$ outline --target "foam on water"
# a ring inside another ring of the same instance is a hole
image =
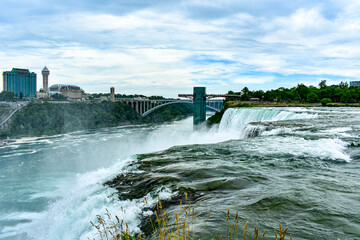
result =
[[[2,155],[2,157],[6,158],[11,157],[24,155],[33,154],[34,154],[38,151],[34,150],[25,150],[23,151],[22,151],[15,153],[7,155]]]
[[[249,127],[248,123],[255,122],[278,121],[288,120],[307,119],[317,118],[319,116],[316,114],[310,114],[305,112],[301,112],[295,111],[291,109],[276,109],[248,108],[240,108],[236,109],[232,108],[227,110],[224,114],[220,123],[219,130],[222,132],[232,132],[236,131],[242,137],[246,137],[249,131],[254,131],[254,127]],[[259,125],[258,128],[262,128]]]
[[[269,130],[270,131],[265,131],[260,134],[263,136],[267,136],[283,134],[293,134],[294,132],[294,130],[290,128],[284,127],[280,127],[282,128],[277,128]]]
[[[353,130],[351,127],[340,127],[338,128],[334,128],[321,131],[321,133],[336,135],[339,135],[345,137],[352,137],[354,136],[348,133],[349,132]]]
[[[7,228],[2,231],[8,235],[12,233],[15,235],[22,232],[26,232],[28,237],[32,239],[87,239],[87,237],[93,237],[93,232],[89,224],[90,220],[95,221],[97,214],[105,213],[105,208],[107,208],[114,214],[126,220],[132,229],[136,230],[138,224],[139,224],[137,216],[141,211],[141,203],[134,201],[117,201],[116,196],[113,189],[104,186],[103,184],[106,180],[110,180],[120,172],[125,171],[126,166],[135,159],[128,158],[118,162],[109,168],[99,170],[78,175],[72,187],[68,189],[66,193],[57,201],[50,205],[46,211],[39,214],[32,214],[18,215],[18,220],[30,220],[30,223],[20,224],[13,228]],[[119,211],[121,207],[127,209],[126,216]],[[9,219],[13,219],[13,216],[5,216]],[[87,229],[88,233],[83,232]]]
[[[296,108],[276,109],[267,108],[263,109],[245,108],[240,108],[238,109],[229,109],[225,112],[220,124],[219,130],[224,132],[235,131],[243,138],[249,136],[275,136],[281,134],[292,134],[297,131],[294,129],[283,127],[279,127],[272,129],[268,129],[269,127],[261,125],[249,125],[248,123],[256,122],[279,121],[317,118],[318,114],[311,113],[311,109]],[[339,160],[350,162],[351,160],[350,156],[345,153],[347,143],[337,138],[323,138],[316,140],[309,140],[297,137],[286,137],[284,138],[278,138],[273,141],[268,141],[263,151],[269,154],[274,153],[279,153],[296,155],[309,156]],[[351,136],[345,132],[351,131],[351,127],[343,127],[341,128],[336,128],[323,131],[324,136],[330,135]]]
[[[45,197],[51,199],[55,197],[57,200],[50,204],[44,212],[38,213],[16,213],[18,218],[14,219],[14,214],[2,216],[3,220],[15,220],[28,223],[20,223],[15,226],[4,228],[0,234],[0,238],[4,237],[13,236],[23,239],[26,232],[26,238],[35,239],[83,239],[92,238],[96,232],[90,225],[90,221],[96,222],[96,215],[105,213],[107,208],[112,214],[124,219],[128,224],[131,230],[138,231],[140,222],[139,217],[144,207],[143,199],[119,201],[114,189],[104,185],[104,182],[113,179],[116,175],[130,171],[134,171],[134,169],[128,169],[128,164],[136,159],[136,156],[120,160],[106,168],[102,168],[82,174],[78,174],[75,178],[69,177],[65,179],[59,179],[59,183],[47,181],[47,183],[57,188],[52,190],[46,188],[31,195],[32,199]],[[193,132],[192,127],[192,119],[190,118],[180,123],[182,127],[178,127],[179,123],[174,123],[154,128],[148,135],[144,135],[143,141],[137,145],[137,152],[140,153],[152,152],[166,149],[175,145],[194,144],[214,143],[236,138],[239,136],[230,132],[220,132],[216,128],[206,131]],[[146,196],[149,204],[155,204],[158,195],[163,199],[171,198],[171,191],[164,189],[160,189],[150,195]],[[129,153],[132,153],[133,148],[132,143],[125,143],[129,145]],[[42,185],[44,180],[40,179],[37,183],[33,184]],[[121,211],[121,206],[127,211],[125,216]],[[40,143],[52,144],[41,139]],[[53,141],[63,141],[65,140],[53,138]],[[67,145],[71,144],[72,140],[65,143]],[[84,137],[74,137],[83,140]],[[103,141],[104,137],[100,137],[99,140]],[[33,140],[34,145],[37,140]]]
[[[104,182],[112,179],[119,174],[135,170],[128,168],[128,164],[136,159],[136,155],[132,157],[123,159],[116,162],[110,166],[82,174],[78,174],[75,178],[59,179],[60,185],[51,191],[46,189],[31,195],[32,199],[44,197],[57,198],[56,202],[52,202],[44,212],[39,213],[19,215],[18,221],[27,223],[20,223],[13,227],[5,227],[0,234],[0,238],[8,236],[15,236],[20,239],[24,239],[24,233],[26,233],[26,238],[35,239],[85,239],[92,238],[96,232],[90,224],[90,221],[96,222],[96,215],[105,213],[107,208],[111,213],[125,220],[132,231],[138,231],[140,222],[139,217],[144,207],[143,199],[120,201],[115,193],[115,190],[105,185]],[[219,134],[217,130],[192,132],[192,119],[188,119],[181,123],[181,127],[176,126],[180,123],[175,123],[155,128],[147,135],[144,133],[143,142],[136,144],[130,142],[124,143],[129,145],[129,153],[133,153],[133,148],[137,147],[137,152],[140,153],[152,152],[166,149],[172,146],[178,145],[191,144],[213,143],[235,138],[230,134]],[[158,196],[162,199],[170,198],[172,193],[166,189],[160,189],[147,196],[148,204],[155,204]],[[3,220],[14,220],[13,215],[2,216]],[[121,211],[121,207],[126,209],[126,215]],[[39,180],[38,185],[44,184],[43,180]],[[50,185],[57,186],[56,182]],[[103,136],[98,140],[103,141]]]
[[[113,214],[126,220],[131,230],[138,231],[140,222],[139,218],[140,214],[151,214],[143,212],[144,206],[143,199],[119,201],[114,189],[105,186],[104,182],[112,179],[119,174],[136,170],[129,168],[129,163],[136,160],[136,157],[126,157],[106,167],[80,174],[75,177],[60,184],[59,189],[56,193],[58,199],[49,205],[45,212],[37,213],[14,213],[2,216],[4,220],[16,220],[28,222],[4,228],[0,234],[0,238],[12,236],[20,236],[19,240],[24,237],[23,233],[26,233],[28,238],[37,239],[92,239],[96,231],[90,226],[90,221],[96,222],[96,215],[106,213],[106,208]],[[123,142],[128,148],[129,155],[163,150],[178,145],[216,143],[233,139],[243,138],[250,135],[277,135],[283,132],[289,132],[293,129],[273,129],[265,132],[266,127],[247,124],[253,122],[276,121],[300,119],[309,119],[319,117],[316,113],[302,109],[253,109],[227,109],[219,126],[209,130],[193,131],[192,118],[182,121],[157,127],[144,127],[147,132],[140,143],[127,142]],[[339,139],[306,140],[300,137],[286,138],[269,141],[264,150],[267,154],[283,152],[298,155],[309,155],[346,161],[351,161],[350,157],[344,152],[348,144]],[[160,189],[147,197],[149,204],[155,204],[158,195],[163,199],[171,198],[171,191],[164,189]],[[57,136],[48,141],[41,140],[43,144],[51,145],[57,141],[63,141],[68,145],[74,146],[72,141],[65,141]],[[88,136],[65,135],[65,138],[75,138],[81,142],[85,141]],[[52,195],[48,192],[33,194],[34,198]],[[110,137],[102,135],[98,137],[102,143],[108,141]],[[133,133],[125,128],[119,135]],[[345,132],[349,129],[337,129],[338,132]],[[121,210],[122,206],[126,211],[125,215]],[[34,145],[37,140],[33,140]]]
[[[275,135],[267,138],[258,139],[251,141],[252,145],[247,147],[252,151],[257,152],[260,147],[262,149],[261,153],[268,156],[279,156],[288,155],[305,157],[318,158],[326,160],[330,159],[345,162],[350,162],[351,160],[350,156],[346,152],[346,148],[348,145],[348,143],[336,138],[332,139],[326,138],[315,140],[309,140],[299,137],[294,136],[290,137],[279,137]]]
[[[341,127],[339,128],[334,128],[323,130],[312,129],[311,131],[309,130],[302,130],[299,128],[290,129],[280,128],[274,129],[270,131],[266,132],[263,132],[262,135],[274,135],[282,133],[285,133],[300,136],[310,136],[326,138],[339,138],[343,137],[347,138],[351,138],[355,139],[360,138],[358,134],[354,133],[354,129],[350,127]]]

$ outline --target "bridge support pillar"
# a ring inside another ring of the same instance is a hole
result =
[[[193,121],[194,127],[195,127],[205,122],[206,118],[206,88],[204,87],[194,87],[193,91],[193,100],[194,106]]]
[[[135,110],[138,114],[140,114],[139,107],[139,102],[137,101],[138,102],[134,102]]]

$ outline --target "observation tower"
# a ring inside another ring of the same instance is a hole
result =
[[[45,66],[42,71],[43,79],[43,90],[44,92],[48,92],[48,77],[50,74],[50,72],[46,66]]]

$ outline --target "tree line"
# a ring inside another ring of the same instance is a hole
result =
[[[261,90],[251,91],[246,87],[243,88],[241,92],[237,92],[229,91],[228,94],[234,94],[241,96],[238,98],[227,98],[226,101],[249,101],[253,98],[257,98],[262,101],[273,102],[290,102],[313,103],[322,103],[325,105],[330,102],[353,103],[360,102],[360,88],[358,87],[349,86],[347,82],[342,82],[336,85],[327,85],[326,80],[322,80],[317,87],[313,86],[307,86],[301,83],[295,87],[291,88],[287,88],[281,87],[277,89],[273,89],[266,91]]]

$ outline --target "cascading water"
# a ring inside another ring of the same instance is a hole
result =
[[[291,109],[280,109],[258,108],[241,108],[237,109],[233,108],[227,110],[224,114],[220,123],[219,131],[237,131],[241,137],[245,137],[249,135],[254,135],[250,133],[262,131],[266,129],[264,126],[249,126],[248,123],[262,122],[277,121],[289,120],[306,119],[310,119],[315,118],[319,115],[301,112],[297,112]]]
[[[354,196],[360,195],[359,175],[360,169],[360,111],[356,109],[336,108],[269,108],[263,109],[248,108],[244,109],[228,109],[225,113],[219,127],[193,133],[191,118],[171,124],[163,125],[134,126],[95,130],[22,141],[0,149],[0,239],[86,239],[95,237],[96,230],[91,227],[90,221],[96,221],[96,214],[103,214],[107,207],[111,213],[127,220],[130,228],[135,231],[140,230],[144,211],[143,199],[145,195],[152,205],[159,195],[163,200],[178,198],[182,188],[191,190],[189,197],[199,214],[206,215],[211,212],[215,219],[211,230],[215,235],[227,229],[221,216],[229,207],[232,212],[239,211],[240,220],[268,229],[276,226],[277,222],[286,223],[295,239],[319,239],[324,238],[355,239],[360,235],[358,218],[360,211],[359,201]],[[121,186],[122,181],[134,182],[133,186]],[[127,209],[126,216],[120,211],[121,207]],[[169,204],[170,213],[177,206]]]

